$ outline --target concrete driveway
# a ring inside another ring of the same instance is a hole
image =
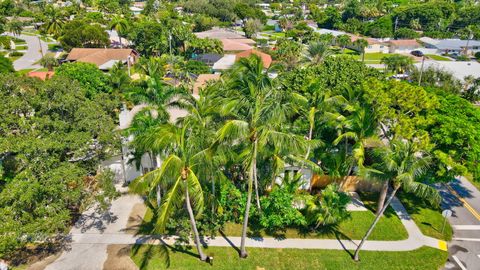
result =
[[[41,65],[35,63],[42,58],[42,50],[44,54],[48,51],[48,46],[46,42],[42,41],[36,36],[32,36],[21,34],[23,35],[17,36],[17,37],[26,41],[28,48],[25,54],[20,58],[13,63],[15,70],[30,69],[42,68]]]

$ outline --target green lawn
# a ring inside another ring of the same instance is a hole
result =
[[[16,45],[15,50],[27,50],[28,48],[28,46],[26,45],[19,45],[21,46]]]
[[[159,246],[143,245],[132,249],[131,257],[141,270],[166,269],[166,258],[170,260],[170,270],[180,269],[185,270],[196,269],[226,269],[233,270],[238,269],[253,270],[258,269],[271,270],[292,269],[299,270],[306,269],[310,270],[329,269],[360,269],[405,270],[409,269],[422,270],[438,269],[445,264],[448,256],[447,252],[428,247],[406,252],[386,252],[364,251],[360,253],[360,262],[354,262],[348,252],[335,250],[288,249],[272,249],[248,248],[249,255],[248,259],[240,259],[236,250],[230,247],[210,247],[204,250],[206,254],[214,257],[213,266],[198,260],[195,250],[176,250],[168,247],[168,255],[162,255],[161,250],[166,251]]]
[[[431,59],[438,61],[452,61],[451,59],[443,56],[431,54],[426,54],[428,55],[424,55]]]
[[[18,75],[22,76],[36,69],[22,69],[24,70],[20,70],[15,73],[20,74]]]
[[[368,64],[380,64],[383,57],[391,55],[392,54],[384,53],[366,53],[365,56],[365,63]],[[341,48],[335,47],[332,48],[332,49],[336,55],[346,55],[351,56],[355,59],[357,60],[361,60],[362,59],[362,55],[356,51],[348,49],[344,49],[343,54]]]
[[[359,211],[351,212],[351,218],[340,223],[337,227],[331,228],[325,228],[319,232],[306,231],[305,229],[287,228],[283,231],[279,231],[272,233],[268,233],[262,229],[258,229],[252,224],[247,235],[254,237],[298,238],[334,239],[338,238],[343,239],[349,239],[358,240],[362,238],[375,218],[372,206],[375,202],[373,197],[369,195],[363,195],[364,204],[372,211]],[[389,206],[384,216],[380,220],[368,240],[403,240],[408,238],[408,234],[400,220]],[[148,208],[144,217],[144,221],[139,231],[140,234],[147,234],[152,231],[153,226],[150,222],[152,218],[152,212]],[[227,223],[223,230],[224,234],[230,236],[241,236],[241,224]]]
[[[442,215],[440,209],[435,209],[422,200],[411,194],[399,193],[398,198],[400,199],[411,216],[424,235],[430,236],[436,238],[445,240],[450,241],[452,237],[452,229],[447,220],[443,234],[441,233],[442,227],[444,223],[444,219]]]

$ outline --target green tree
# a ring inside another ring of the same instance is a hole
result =
[[[89,24],[84,21],[79,20],[75,20],[67,23],[63,26],[59,40],[62,46],[65,50],[69,50],[76,47],[85,48],[101,48],[106,47],[110,45],[110,41],[107,33],[100,25],[96,24]]]
[[[54,55],[55,54],[50,53],[48,54],[46,54],[38,61],[40,65],[44,66],[43,67],[48,69],[48,71],[53,71],[54,67],[57,67],[59,64],[57,60]]]
[[[119,43],[121,47],[123,47],[122,43],[122,39],[121,35],[127,30],[128,26],[127,21],[123,18],[119,16],[114,16],[111,20],[109,24],[109,28],[110,30],[114,30],[117,32],[119,39]]]
[[[388,56],[384,56],[380,62],[386,66],[386,70],[389,70],[396,73],[403,73],[407,72],[412,69],[413,65],[413,59],[409,56],[402,55],[396,54],[395,54]]]
[[[365,49],[368,45],[368,41],[362,38],[358,39],[353,42],[353,46],[357,48],[361,54],[362,56],[362,63],[364,63],[365,57]]]
[[[388,147],[379,148],[377,154],[380,160],[375,169],[367,173],[367,177],[377,177],[383,179],[390,179],[393,189],[385,204],[376,217],[359,244],[354,254],[353,259],[359,261],[359,253],[363,246],[378,222],[381,216],[390,204],[398,190],[403,187],[404,191],[414,193],[419,197],[428,200],[437,205],[440,203],[441,198],[437,191],[432,187],[416,181],[425,174],[431,160],[428,154],[420,149],[418,149],[414,143],[408,141],[397,140],[391,141]]]
[[[341,35],[337,37],[336,36],[336,41],[337,45],[341,47],[342,49],[342,53],[344,52],[345,48],[351,44],[351,37],[349,35],[343,34],[345,35]]]
[[[231,86],[226,89],[222,89],[217,93],[219,100],[217,104],[222,104],[219,110],[223,115],[230,115],[233,119],[228,121],[218,130],[218,141],[227,142],[231,145],[237,143],[243,144],[245,173],[248,177],[246,206],[243,219],[242,236],[240,251],[240,256],[244,259],[247,255],[245,243],[250,211],[253,186],[255,187],[258,208],[260,209],[257,161],[260,152],[269,144],[273,144],[276,149],[290,149],[291,153],[304,153],[306,146],[305,140],[300,136],[279,131],[279,124],[284,122],[292,112],[292,99],[283,97],[281,92],[276,91],[272,86],[272,81],[263,70],[263,63],[257,55],[250,58],[242,58],[237,65],[232,74]]]
[[[181,209],[183,202],[187,210],[194,239],[200,259],[204,262],[207,258],[202,249],[200,239],[196,223],[196,218],[202,214],[204,203],[204,196],[197,172],[203,162],[204,156],[203,149],[199,149],[195,143],[196,141],[194,137],[190,137],[192,127],[188,126],[179,127],[169,124],[165,124],[138,138],[145,146],[150,148],[155,152],[162,152],[166,153],[166,157],[161,167],[136,179],[132,185],[134,190],[141,191],[146,191],[153,188],[156,190],[160,182],[164,182],[170,187],[158,211],[158,218],[156,228],[160,233],[164,233],[166,226],[174,211]],[[195,209],[191,208],[193,203]]]
[[[323,60],[333,54],[331,50],[330,49],[330,45],[326,43],[322,42],[312,42],[308,45],[306,53],[306,60],[311,62],[313,64],[319,64],[323,62]]]
[[[56,76],[60,76],[69,78],[77,81],[86,89],[88,97],[91,97],[97,94],[102,92],[106,93],[110,93],[112,89],[109,83],[107,75],[100,71],[96,65],[89,63],[75,62],[73,63],[66,63],[62,65],[56,69]]]
[[[23,24],[19,21],[15,19],[7,23],[6,28],[6,30],[14,35],[19,36],[21,33],[23,28]]]
[[[0,55],[0,73],[10,73],[15,71],[13,64],[10,59],[7,58],[2,55]]]

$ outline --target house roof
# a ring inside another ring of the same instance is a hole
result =
[[[480,63],[472,61],[439,61],[429,60],[424,62],[424,69],[431,67],[447,71],[453,74],[459,80],[463,81],[465,77],[471,75],[475,77],[480,76]],[[418,68],[421,68],[421,63],[417,63],[414,65]]]
[[[46,80],[47,79],[52,78],[55,73],[52,71],[45,71],[47,72],[41,71],[32,71],[27,74],[28,77],[34,77],[38,78],[42,80]]]
[[[237,41],[237,39],[221,39],[220,41],[222,42],[224,51],[243,51],[248,50],[253,48],[253,47],[247,44],[240,42]]]
[[[234,65],[236,59],[236,55],[232,54],[226,54],[220,59],[216,62],[214,64],[212,68],[215,70],[226,70],[230,68]]]
[[[467,45],[468,42],[468,48],[475,47],[480,47],[480,41],[476,40],[469,40],[471,41],[456,39],[441,39],[421,38],[420,40],[425,43],[435,47],[438,49],[443,50],[460,50],[464,49]]]
[[[212,64],[216,62],[223,57],[222,55],[214,53],[209,53],[205,54],[201,54],[196,57],[195,60],[200,61],[207,64]]]
[[[193,94],[198,96],[199,92],[199,89],[204,86],[210,81],[216,81],[220,79],[220,74],[199,74],[193,86]]]
[[[391,40],[387,42],[398,47],[402,46],[405,47],[405,46],[412,47],[420,47],[420,44],[414,39],[402,39],[398,40]]]
[[[331,34],[336,37],[337,36],[347,34],[346,32],[333,30],[329,29],[321,28],[316,28],[309,24],[310,27],[315,29],[315,33],[316,32],[320,34]]]
[[[368,43],[370,45],[378,44],[382,44],[382,42],[376,39],[367,37],[362,37],[354,35],[350,35],[351,39],[351,42],[354,42],[359,39],[365,39]]]
[[[204,38],[223,39],[244,39],[245,37],[231,30],[226,29],[222,28],[213,28],[213,29],[202,32],[193,33],[199,38]]]
[[[120,49],[98,48],[73,48],[69,54],[66,59],[70,61],[76,61],[90,63],[97,65],[99,67],[108,63],[112,63],[112,59],[114,62],[121,61],[127,61],[128,57],[133,53],[137,53],[132,49]]]
[[[250,57],[251,55],[255,55],[259,56],[262,60],[264,67],[267,68],[271,66],[272,60],[271,56],[267,54],[254,49],[250,49],[252,50],[247,50],[236,54],[236,61],[237,61],[242,58]]]

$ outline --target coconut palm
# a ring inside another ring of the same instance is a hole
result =
[[[48,69],[48,71],[53,71],[54,67],[58,66],[59,64],[57,60],[54,55],[55,54],[50,53],[48,54],[46,54],[38,61],[40,65],[44,66],[43,67]]]
[[[315,65],[318,64],[322,63],[324,59],[333,54],[331,50],[330,49],[330,45],[325,42],[314,41],[308,45],[305,57],[307,61],[308,61]]]
[[[336,39],[336,44],[342,48],[342,53],[343,53],[346,47],[351,44],[351,37],[349,35],[343,34],[344,35],[339,35]]]
[[[387,70],[390,70],[397,73],[403,73],[409,71],[413,66],[413,60],[411,57],[403,55],[395,54],[392,55],[383,57],[381,61],[382,64],[385,64]]]
[[[353,46],[354,46],[359,50],[362,55],[362,62],[364,62],[365,58],[365,49],[368,45],[368,41],[362,38],[358,39],[353,42]]]
[[[16,36],[18,36],[21,34],[23,27],[22,23],[19,21],[15,19],[13,19],[13,20],[7,23],[6,26],[6,30]]]
[[[114,16],[111,20],[109,24],[109,28],[110,30],[114,30],[116,31],[119,38],[119,43],[122,48],[122,41],[121,34],[125,32],[126,31],[128,26],[127,22],[123,17],[119,16]]]
[[[438,204],[441,199],[437,191],[432,187],[416,181],[426,172],[431,159],[427,153],[417,148],[415,144],[406,140],[392,140],[388,147],[377,148],[376,155],[380,160],[373,169],[368,169],[364,171],[365,176],[384,179],[389,179],[392,185],[393,190],[390,194],[385,204],[377,215],[359,244],[354,254],[354,260],[359,261],[359,253],[363,246],[378,222],[381,216],[390,204],[398,190],[402,187],[405,192],[411,192],[422,198],[427,199],[434,204]]]
[[[191,228],[199,257],[203,262],[207,258],[201,247],[200,238],[196,223],[196,218],[202,215],[204,203],[204,195],[197,172],[204,162],[205,151],[198,146],[196,138],[191,131],[196,128],[189,125],[180,126],[176,126],[172,124],[164,124],[148,131],[144,134],[138,136],[138,142],[145,147],[149,147],[153,152],[163,152],[166,157],[162,164],[162,166],[142,176],[135,180],[132,186],[133,190],[140,193],[155,191],[160,184],[169,187],[168,191],[161,205],[157,210],[158,217],[155,229],[160,233],[165,233],[165,229],[168,222],[174,212],[180,210],[183,204],[187,210]]]
[[[46,33],[52,35],[57,38],[60,34],[63,27],[65,23],[65,16],[63,15],[61,10],[53,7],[54,6],[49,5],[45,11],[45,20],[43,26],[42,26]]]
[[[281,91],[273,87],[273,82],[264,71],[261,59],[257,55],[250,58],[242,58],[233,71],[227,87],[216,92],[216,103],[220,104],[219,113],[230,118],[218,131],[217,137],[219,142],[226,142],[232,145],[243,145],[244,166],[246,175],[248,175],[247,200],[243,222],[240,255],[243,259],[248,255],[245,248],[245,243],[254,184],[257,198],[257,207],[261,209],[258,197],[257,160],[259,154],[268,143],[277,149],[288,149],[293,153],[302,153],[306,147],[306,142],[302,136],[280,132],[280,123],[285,123],[290,115],[295,111],[292,105],[293,97],[286,98]]]

